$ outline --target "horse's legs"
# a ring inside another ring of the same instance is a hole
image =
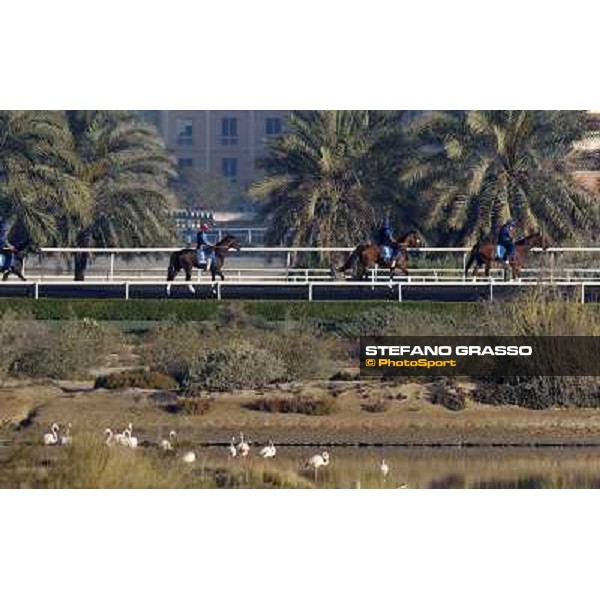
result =
[[[190,267],[186,267],[185,270],[186,282],[190,282],[192,278],[192,268]],[[189,284],[188,287],[189,291],[194,295],[195,295],[196,291],[193,285]]]
[[[23,275],[21,271],[22,270],[11,269],[14,274],[18,276],[21,281],[27,281],[25,277]]]
[[[178,275],[180,271],[180,268],[176,268],[171,271],[172,270],[169,270],[167,280],[169,282],[166,288],[166,292],[167,296],[171,296],[171,289],[172,285],[171,282],[175,280]]]
[[[2,278],[2,281],[6,281],[10,273],[10,271],[5,271]]]

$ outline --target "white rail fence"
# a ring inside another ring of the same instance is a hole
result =
[[[310,248],[306,247],[244,247],[240,253],[232,253],[228,258],[224,271],[226,277],[238,281],[279,281],[292,282],[331,281],[331,270],[320,268],[297,268],[293,266],[295,257],[313,254],[349,254],[355,248],[341,247]],[[168,255],[182,248],[165,247],[153,248],[72,248],[49,247],[40,249],[44,257],[63,256],[69,257],[77,253],[87,253],[95,257],[103,257],[109,259],[106,267],[100,271],[96,267],[89,269],[86,279],[97,281],[124,281],[153,279],[166,273]],[[596,257],[600,247],[552,247],[544,251],[540,248],[531,250],[537,254],[544,253],[548,257],[547,266],[530,266],[522,270],[523,280],[547,279],[551,281],[600,281],[600,266],[578,265],[557,266],[557,259],[561,256],[584,258]],[[406,281],[466,281],[464,273],[470,248],[427,247],[410,250],[417,255],[435,255],[439,261],[444,255],[453,257],[460,267],[414,265],[410,266],[410,276],[406,278],[398,277]],[[30,259],[28,266],[31,273],[28,277],[41,281],[58,281],[71,279],[73,274],[45,273],[43,265],[37,265]],[[238,255],[247,257],[264,258],[266,262],[276,257],[281,259],[281,266],[270,265],[245,267],[236,265]],[[131,266],[126,262],[133,257],[164,259],[165,263],[160,266]],[[371,282],[388,280],[388,271],[373,269],[370,273]],[[492,272],[492,279],[503,279],[503,270],[495,268]],[[125,259],[125,264],[117,266],[117,259]],[[197,280],[201,281],[201,273],[197,273]]]
[[[213,283],[209,281],[197,282],[168,282],[161,280],[154,281],[96,282],[91,281],[77,282],[70,281],[52,282],[30,281],[16,281],[5,285],[12,288],[24,288],[32,290],[32,298],[39,299],[45,296],[43,292],[54,291],[68,288],[80,290],[92,288],[119,292],[110,296],[130,300],[134,291],[146,290],[159,289],[161,296],[167,298],[173,294],[173,288],[187,288],[195,297],[198,289],[205,288],[205,296],[220,300],[224,299],[224,291],[228,288],[259,288],[266,291],[270,288],[286,288],[302,291],[302,297],[294,297],[295,300],[336,299],[322,296],[319,292],[344,289],[355,289],[386,290],[387,298],[401,302],[406,300],[407,291],[421,291],[431,289],[458,288],[462,290],[475,290],[485,295],[484,300],[494,301],[499,291],[512,291],[534,287],[555,289],[571,292],[571,297],[583,304],[589,301],[586,296],[586,290],[593,287],[598,289],[598,298],[600,298],[600,283],[584,282],[566,282],[520,281],[502,282],[491,280],[483,281],[429,282],[399,282],[389,283],[368,281],[290,282],[243,282],[221,281]]]

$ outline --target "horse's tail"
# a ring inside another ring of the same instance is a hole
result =
[[[476,258],[479,248],[481,242],[477,241],[469,253],[465,267],[464,276],[467,277],[470,269],[472,265]]]
[[[171,256],[168,268],[167,281],[173,281],[177,270],[178,252],[174,252]]]
[[[358,246],[350,255],[345,262],[343,266],[337,269],[338,272],[344,272],[352,268],[354,263],[356,260],[362,248],[361,246]]]

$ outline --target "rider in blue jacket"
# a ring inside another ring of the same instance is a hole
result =
[[[214,247],[209,240],[207,234],[210,229],[209,224],[203,223],[200,227],[200,229],[197,234],[197,259],[199,265],[206,264],[206,269],[209,269]]]
[[[0,217],[0,250],[5,248],[7,244],[7,227],[5,219],[2,217]]]
[[[516,230],[516,226],[513,220],[511,219],[501,227],[498,238],[498,244],[504,247],[506,251],[504,259],[508,263],[514,252],[515,246],[514,239],[514,234]]]
[[[386,216],[382,222],[378,235],[378,241],[379,245],[384,246],[390,246],[394,242],[393,233],[392,227],[388,216]]]
[[[393,234],[393,230],[391,225],[389,216],[386,216],[383,221],[378,232],[378,243],[380,247],[394,248],[395,240]],[[397,259],[399,252],[397,249],[394,249],[393,248],[391,258],[393,264]],[[381,249],[382,254],[385,252]]]

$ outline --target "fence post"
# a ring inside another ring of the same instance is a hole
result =
[[[247,234],[248,232],[248,243],[249,245],[252,244],[252,229],[249,228]]]
[[[402,302],[403,301],[402,294],[402,283],[398,283],[398,302]]]
[[[39,281],[36,281],[34,285],[34,296],[35,300],[38,300],[39,298]]]
[[[312,283],[308,283],[308,298],[309,302],[312,302],[313,298],[313,285]]]
[[[463,252],[463,261],[462,276],[462,280],[465,281],[466,279],[466,270],[468,254],[468,251],[464,251],[466,252]]]
[[[585,304],[585,284],[583,281],[581,284],[581,304]]]
[[[550,278],[551,282],[554,282],[555,276],[555,253],[552,251],[550,251]]]
[[[110,257],[110,266],[109,277],[109,281],[113,281],[114,277],[114,268],[115,254],[111,252]]]
[[[129,281],[125,282],[125,300],[129,300],[130,295],[129,292]]]
[[[490,296],[489,301],[492,302],[494,301],[493,290],[493,280],[490,280]]]

